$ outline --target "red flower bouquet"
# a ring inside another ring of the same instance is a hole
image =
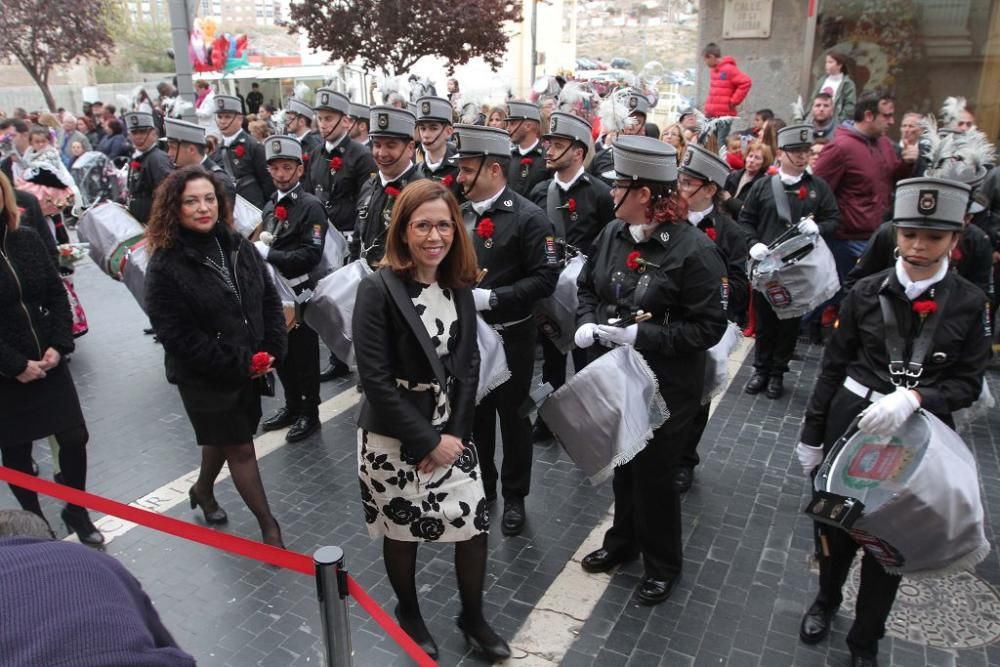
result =
[[[288,217],[288,213],[286,208],[281,205],[275,206],[274,212],[275,218],[281,221],[285,221]]]
[[[271,357],[267,352],[259,351],[252,356],[251,363],[251,370],[254,375],[263,373],[269,369],[271,362]]]
[[[235,155],[239,160],[245,157],[246,152],[245,148],[242,144],[238,144],[234,147],[233,151]]]

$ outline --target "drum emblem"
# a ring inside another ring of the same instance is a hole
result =
[[[936,212],[936,210],[938,203],[938,191],[931,189],[929,190],[921,190],[919,193],[917,208],[919,213],[923,215],[931,215]]]
[[[788,289],[779,283],[772,281],[766,285],[766,298],[773,307],[782,308],[787,307],[792,304],[792,298]]]
[[[884,566],[893,567],[900,567],[904,564],[905,560],[902,555],[897,549],[887,542],[876,537],[864,531],[855,529],[849,531],[853,539],[860,544],[869,553]]]

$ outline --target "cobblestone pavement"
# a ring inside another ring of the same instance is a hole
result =
[[[712,417],[701,446],[703,463],[684,502],[685,568],[680,586],[669,601],[653,609],[640,606],[632,599],[642,568],[631,563],[610,578],[593,578],[593,591],[580,591],[600,598],[589,618],[562,620],[578,636],[564,655],[539,655],[517,651],[511,665],[847,665],[848,655],[844,641],[853,611],[844,603],[829,640],[811,648],[797,639],[799,617],[815,593],[815,575],[810,569],[811,529],[801,511],[808,489],[792,452],[822,349],[802,344],[787,380],[788,395],[775,402],[741,393],[750,369],[743,367]],[[307,576],[271,568],[139,527],[119,536],[106,548],[140,579],[179,644],[206,666],[274,666],[323,664],[315,586]],[[127,503],[198,468],[199,454],[176,392],[164,379],[161,348],[141,332],[146,320],[126,290],[88,264],[78,268],[75,285],[90,319],[90,333],[80,339],[71,364],[91,430],[89,490]],[[309,555],[318,546],[334,544],[344,548],[349,571],[390,612],[394,600],[381,563],[381,547],[366,536],[356,482],[354,412],[350,409],[326,422],[321,433],[302,443],[280,447],[260,460],[265,486],[289,548]],[[486,598],[486,615],[503,636],[513,638],[581,545],[606,518],[611,505],[610,483],[594,489],[556,446],[537,447],[527,530],[515,539],[491,533]],[[972,575],[933,586],[905,581],[889,633],[881,648],[882,663],[900,666],[1000,665],[1000,607],[994,587],[1000,586],[1000,561],[994,551]],[[482,664],[468,650],[454,623],[459,607],[448,545],[427,545],[420,548],[418,580],[424,616],[441,649],[441,665]],[[979,460],[989,518],[1000,503],[1000,466],[993,434],[1000,433],[1000,415],[995,411],[965,433]],[[408,665],[402,653],[357,606],[352,604],[352,636],[356,666]],[[217,496],[230,515],[229,532],[257,539],[256,523],[227,479],[219,484]],[[355,389],[350,379],[323,385],[323,400]],[[36,453],[44,476],[51,475],[48,447],[43,444]],[[200,523],[187,506],[176,506],[167,514]],[[0,506],[16,506],[8,490],[2,489]],[[49,518],[57,516],[58,507],[51,500],[43,504]],[[265,413],[281,404],[269,399]]]

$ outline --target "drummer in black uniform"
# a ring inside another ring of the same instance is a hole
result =
[[[424,177],[439,181],[451,190],[459,202],[463,202],[462,187],[457,183],[458,168],[455,147],[450,140],[453,134],[453,129],[450,102],[444,98],[426,96],[418,99],[416,103],[416,130],[419,136],[423,160],[417,167],[419,173]]]
[[[657,378],[660,393],[670,412],[670,418],[653,433],[653,438],[635,458],[614,470],[614,521],[600,548],[582,559],[583,570],[603,573],[642,554],[646,573],[636,593],[641,604],[658,605],[670,596],[680,577],[683,561],[680,493],[669,480],[680,455],[675,441],[691,427],[700,409],[707,351],[720,340],[726,329],[727,290],[725,262],[716,244],[693,226],[683,222],[687,208],[677,189],[677,160],[674,148],[651,137],[618,137],[614,143],[616,219],[599,234],[595,252],[580,273],[577,345],[591,350],[595,357],[603,352],[603,346],[632,345],[642,355]],[[623,327],[609,326],[609,321],[633,317],[640,310],[652,314],[652,319]]]
[[[535,186],[549,176],[546,167],[545,152],[541,142],[541,114],[538,105],[522,101],[510,101],[508,105],[507,130],[510,136],[510,162],[507,175],[508,187],[517,194],[528,197]]]
[[[127,181],[128,198],[127,203],[128,210],[137,221],[144,225],[148,222],[155,191],[158,185],[174,170],[169,158],[158,146],[158,135],[152,114],[145,112],[129,112],[124,115],[129,138],[134,148],[129,165]]]
[[[552,225],[540,209],[508,186],[506,177],[510,155],[508,136],[503,130],[483,126],[457,125],[459,176],[467,201],[461,206],[466,226],[471,231],[479,266],[486,274],[473,292],[477,311],[501,335],[511,378],[484,398],[476,409],[473,426],[474,440],[478,446],[486,498],[495,499],[498,474],[494,460],[496,445],[496,421],[499,414],[504,453],[500,476],[504,506],[501,528],[504,535],[518,535],[523,529],[526,518],[524,500],[530,489],[532,458],[531,423],[520,411],[529,396],[533,372],[536,328],[532,313],[537,302],[554,291],[559,271],[558,253]]]
[[[371,109],[368,105],[361,103],[351,102],[350,109],[350,116],[352,123],[350,131],[350,138],[370,150],[371,146],[371,139],[369,135],[369,122]]]
[[[971,405],[980,394],[991,343],[990,321],[986,296],[981,290],[948,268],[948,256],[957,244],[966,213],[970,188],[964,184],[932,178],[914,178],[898,183],[893,214],[899,256],[894,266],[859,281],[840,304],[839,323],[827,344],[821,370],[806,411],[804,424],[796,452],[805,474],[811,473],[860,413],[859,431],[889,437],[918,407],[927,410],[952,427],[951,412]],[[901,578],[886,572],[874,556],[864,553],[854,621],[847,637],[854,667],[875,667],[878,648]],[[843,530],[820,525],[819,593],[801,622],[800,639],[812,645],[826,637],[842,599],[842,589],[859,545]],[[924,358],[906,357],[926,339]],[[900,362],[890,368],[890,358]],[[882,315],[891,312],[891,321]]]
[[[422,177],[418,172],[411,158],[413,151],[413,134],[415,130],[415,116],[407,110],[391,106],[377,106],[372,108],[370,118],[373,156],[377,169],[364,184],[359,196],[355,230],[349,243],[351,259],[364,258],[373,268],[379,263],[385,253],[385,238],[394,204],[407,184]]]
[[[716,243],[726,261],[728,284],[728,320],[739,323],[745,315],[749,301],[749,286],[746,270],[748,254],[748,239],[743,230],[724,210],[717,197],[722,191],[730,170],[726,161],[700,146],[692,144],[687,147],[679,168],[678,188],[688,205],[687,222],[701,230],[710,239]],[[692,485],[694,468],[701,462],[696,450],[709,418],[710,402],[705,402],[700,408],[691,427],[682,436],[682,443],[676,445],[682,449],[682,456],[674,476],[674,483],[682,494]]]
[[[558,250],[562,255],[566,244],[587,256],[592,254],[594,241],[602,228],[615,218],[614,205],[610,189],[603,181],[585,172],[584,164],[591,141],[591,124],[574,115],[556,111],[550,115],[548,131],[543,138],[549,142],[546,151],[546,168],[553,177],[536,185],[529,198],[546,212],[556,231]],[[542,381],[557,389],[565,383],[567,355],[561,352],[542,331],[541,340],[543,354]],[[535,423],[532,434],[533,441],[538,442],[551,439],[552,435],[540,416]],[[572,351],[574,370],[579,371],[586,364],[587,356],[581,349]]]
[[[236,183],[236,194],[260,210],[275,191],[275,187],[268,172],[264,147],[242,128],[243,118],[243,103],[238,97],[217,95],[215,99],[215,119],[222,135],[222,139],[217,149],[211,156],[211,160],[222,167]]]
[[[799,124],[782,128],[777,135],[781,166],[778,173],[755,182],[746,198],[738,220],[750,238],[749,256],[760,262],[770,254],[769,246],[780,238],[784,240],[796,234],[831,234],[838,224],[839,214],[833,193],[825,181],[806,172],[813,136],[812,125]],[[766,389],[767,398],[776,399],[783,395],[783,376],[794,353],[801,318],[779,319],[763,294],[754,290],[752,299],[756,317],[756,336],[754,372],[745,388],[747,394],[757,394]],[[789,213],[785,216],[776,204],[775,192],[783,192]]]
[[[166,118],[164,122],[166,136],[165,141],[168,157],[177,168],[198,165],[210,173],[222,183],[231,207],[235,202],[235,183],[222,167],[212,161],[207,155],[206,131],[203,126],[178,119]]]
[[[322,146],[324,140],[317,131],[313,129],[314,119],[314,113],[312,107],[297,98],[289,98],[285,108],[285,118],[286,132],[297,139],[303,147],[303,158],[308,162],[308,156],[318,147]]]
[[[303,175],[302,147],[294,137],[275,135],[264,141],[268,167],[277,190],[263,210],[263,228],[271,237],[254,243],[263,259],[272,265],[298,295],[315,287],[316,280],[310,275],[320,264],[327,231],[327,218],[322,202],[303,188],[300,181]],[[270,431],[290,426],[285,441],[296,442],[304,439],[319,429],[319,336],[302,319],[302,312],[308,305],[302,304],[297,307],[296,324],[289,333],[287,355],[277,370],[284,389],[285,405],[262,423],[263,431]]]
[[[638,91],[630,90],[625,103],[628,110],[628,118],[621,130],[620,134],[630,136],[644,136],[645,132],[646,119],[651,110],[651,106],[647,97]],[[610,185],[613,179],[604,174],[611,174],[614,170],[612,144],[615,137],[614,128],[603,128],[605,132],[605,147],[596,153],[589,169],[591,174],[603,180]]]

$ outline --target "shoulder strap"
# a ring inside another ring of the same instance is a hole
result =
[[[235,179],[235,169],[229,147],[222,146],[220,151],[223,157],[224,167],[225,171],[229,174],[229,176]]]
[[[559,205],[558,186],[554,177],[550,182],[547,190],[546,203],[546,207],[547,213],[555,229],[557,241],[565,241],[566,237],[565,222],[562,214],[558,207]]]
[[[923,362],[929,350],[949,296],[948,291],[942,290],[940,296],[935,299],[939,313],[929,315],[920,328],[918,335],[914,341],[908,359],[905,353],[904,337],[900,331],[891,298],[880,289],[878,296],[884,323],[887,350],[889,354],[889,374],[893,385],[909,388],[918,387],[923,370]],[[890,279],[886,278],[883,289]]]
[[[787,225],[792,225],[790,206],[783,185],[778,174],[771,175],[771,187],[774,198],[776,210],[779,218]]]
[[[378,270],[379,281],[390,300],[396,303],[398,309],[411,328],[427,358],[438,382],[443,391],[447,391],[447,375],[445,369],[432,344],[425,326],[414,308],[402,284],[395,274],[389,269]]]

